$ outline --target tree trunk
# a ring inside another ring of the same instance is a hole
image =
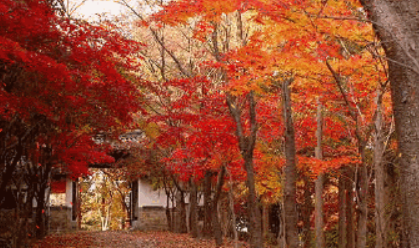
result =
[[[323,199],[324,181],[325,176],[322,170],[317,177],[315,184],[315,228],[316,238],[315,242],[316,244],[315,248],[325,248],[325,243],[324,222],[324,216],[323,207],[324,203]],[[317,116],[316,120],[317,122],[316,137],[317,141],[317,145],[315,149],[315,157],[320,160],[324,159],[323,158],[322,151],[322,128],[323,124],[322,117],[322,107],[321,103],[318,98],[317,101],[318,105],[317,110]]]
[[[253,153],[255,145],[257,132],[256,113],[256,103],[253,91],[250,91],[247,96],[249,103],[250,125],[250,135],[246,136],[242,124],[241,115],[241,111],[231,95],[227,93],[227,102],[230,112],[236,123],[236,135],[238,139],[240,151],[244,161],[244,167],[247,174],[246,180],[246,184],[249,191],[247,200],[250,228],[250,234],[251,238],[250,243],[250,248],[258,248],[263,247],[263,240],[261,226],[261,214],[259,210],[255,184],[255,178],[253,164]]]
[[[38,189],[36,192],[37,207],[36,208],[36,237],[41,238],[45,237],[47,233],[47,204],[46,200],[48,184],[51,180],[51,172],[52,164],[44,161],[49,160],[50,154],[48,151],[45,151],[44,156],[44,160],[42,164],[45,164],[41,167],[37,168],[38,174],[36,180],[37,185],[29,185],[34,186]]]
[[[247,187],[249,188],[248,199],[248,209],[250,226],[251,242],[251,248],[259,248],[263,247],[263,243],[261,225],[261,215],[258,206],[258,201],[256,196],[255,181],[253,173],[253,159],[248,158],[245,162],[246,170],[248,171],[247,178]]]
[[[168,226],[168,229],[171,231],[173,231],[172,224],[171,210],[170,209],[168,206],[170,205],[168,203],[167,206],[165,210],[166,217]]]
[[[338,248],[345,248],[346,246],[346,209],[347,207],[346,202],[347,204],[346,197],[346,187],[345,168],[341,168],[340,171],[339,182],[338,186],[339,190],[339,212],[338,233],[339,233],[338,240]]]
[[[46,227],[45,222],[46,218],[44,205],[45,206],[46,205],[45,202],[45,198],[43,197],[37,197],[36,200],[37,200],[36,215],[36,237],[39,239],[41,239],[45,237],[46,233]]]
[[[368,209],[367,203],[368,191],[368,175],[367,170],[366,163],[363,163],[359,169],[358,178],[358,182],[357,193],[358,195],[357,200],[358,206],[357,211],[358,215],[356,245],[357,248],[365,248],[366,246],[367,231]],[[362,161],[365,161],[363,148],[361,152]]]
[[[212,224],[214,237],[216,242],[216,246],[219,247],[222,245],[222,234],[220,221],[217,214],[218,204],[221,193],[223,182],[224,182],[225,168],[226,167],[222,166],[219,173],[216,187],[216,191],[214,197],[212,201]]]
[[[287,246],[286,243],[286,234],[285,219],[284,202],[284,198],[283,198],[281,203],[279,203],[279,216],[280,222],[279,229],[279,233],[277,241],[278,241],[279,247],[284,248]]]
[[[195,238],[198,236],[197,221],[198,221],[197,216],[197,187],[193,179],[191,179],[190,184],[191,191],[190,194],[190,215],[189,213],[190,219],[190,223],[191,235],[194,239]]]
[[[124,204],[123,202],[122,206],[125,214],[123,226],[123,229],[129,229],[131,227],[131,223],[130,214],[129,210],[125,202]]]
[[[176,193],[176,207],[177,211],[176,222],[177,223],[175,232],[180,233],[187,233],[186,216],[186,206],[184,198],[184,193],[183,191],[178,189]]]
[[[324,179],[325,177],[323,173],[320,173],[317,178],[315,184],[315,222],[316,244],[315,248],[325,248],[325,243],[324,222],[324,218],[323,205],[324,205],[322,193],[323,193],[324,185]]]
[[[282,91],[283,99],[283,110],[284,120],[286,128],[285,133],[285,154],[286,158],[285,173],[285,179],[284,192],[285,200],[284,204],[285,216],[285,229],[286,231],[285,236],[287,247],[292,248],[298,248],[298,241],[297,222],[298,218],[296,206],[296,181],[297,177],[296,160],[295,133],[292,119],[291,96],[289,86],[293,79],[288,79],[283,82],[283,87]]]
[[[354,199],[353,188],[353,172],[351,167],[346,167],[345,180],[345,184],[346,194],[345,198],[346,202],[346,218],[345,216],[346,222],[346,248],[355,248],[355,242],[354,221],[354,204],[353,197]]]
[[[204,184],[205,189],[204,190],[204,224],[203,228],[202,233],[204,237],[211,237],[212,235],[212,225],[211,218],[212,218],[211,214],[212,210],[211,203],[211,179],[212,173],[208,170],[205,175]]]
[[[165,212],[168,226],[168,230],[173,231],[173,215],[172,217],[174,207],[173,200],[172,188],[169,188],[167,181],[169,179],[164,175],[164,180],[163,180],[166,197],[166,207]],[[170,202],[171,204],[171,209],[170,206]]]
[[[269,222],[268,215],[268,206],[265,205],[267,204],[263,204],[262,207],[262,229],[263,237],[265,237],[265,239],[268,235],[268,226]]]
[[[229,188],[228,196],[229,198],[229,206],[231,214],[231,228],[233,233],[234,239],[234,247],[237,248],[238,242],[238,236],[236,226],[236,216],[234,206],[234,202],[232,184],[231,175],[230,173]]]
[[[419,84],[417,84],[417,79],[419,75],[419,49],[416,47],[419,42],[419,35],[418,31],[419,23],[419,2],[416,0],[406,0],[402,1],[388,0],[362,0],[361,2],[367,11],[375,29],[381,39],[388,60],[389,72],[389,80],[391,84],[392,97],[399,151],[401,176],[402,211],[407,241],[410,247],[419,247],[419,204],[418,200],[419,190],[419,142]]]
[[[175,232],[176,226],[176,210],[175,205],[176,207],[175,200],[175,193],[173,193],[172,196],[171,201],[172,205],[171,212],[171,229],[172,227],[171,231]]]
[[[82,210],[81,212],[81,208],[82,205],[81,200],[81,180],[79,180],[77,184],[78,185],[77,196],[77,229],[80,230],[81,230]]]
[[[376,248],[387,248],[387,236],[386,209],[387,197],[386,193],[385,184],[386,173],[382,161],[384,150],[384,138],[382,126],[382,112],[381,95],[381,91],[378,91],[377,102],[376,118],[375,125],[375,131],[373,155],[373,162],[375,170],[375,210],[376,214],[375,218],[376,230]]]
[[[301,215],[301,219],[303,222],[303,229],[302,234],[303,238],[302,239],[303,243],[302,247],[305,248],[310,248],[311,246],[312,241],[313,237],[312,238],[311,221],[311,216],[314,210],[312,199],[312,193],[313,193],[311,189],[313,188],[312,182],[310,177],[304,174],[303,178],[305,187],[304,188],[304,203],[302,204]]]

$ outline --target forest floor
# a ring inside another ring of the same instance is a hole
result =
[[[91,231],[81,231],[79,232],[75,232],[63,234],[52,234],[34,244],[31,248],[80,248],[84,247],[95,248],[159,248],[214,248],[216,247],[214,239],[197,239],[191,238],[189,234],[179,234],[168,232],[161,232],[119,231],[93,232]],[[234,248],[234,242],[225,240],[222,247],[229,248]],[[237,246],[239,248],[244,248],[248,247],[245,243],[239,242]]]

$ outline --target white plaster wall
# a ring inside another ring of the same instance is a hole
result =
[[[166,207],[167,203],[167,197],[165,192],[164,189],[162,189],[154,191],[149,183],[139,178],[138,183],[138,207],[150,206],[155,207]],[[199,207],[204,205],[204,199],[205,198],[201,197],[199,202],[198,203]],[[188,204],[189,202],[189,194],[185,194],[185,203]],[[169,207],[172,207],[172,204],[170,200],[169,203]],[[176,202],[174,202],[174,206],[176,206]]]
[[[71,209],[72,205],[71,203],[72,201],[72,182],[71,180],[67,178],[66,181],[66,194],[65,205],[66,207],[70,207]]]
[[[166,207],[167,203],[167,198],[164,189],[162,189],[154,191],[150,185],[150,184],[146,182],[139,178],[138,183],[138,206],[141,207],[149,206],[158,207]]]

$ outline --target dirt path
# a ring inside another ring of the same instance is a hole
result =
[[[54,234],[47,237],[41,241],[36,243],[32,248],[80,248],[84,247],[95,248],[157,248],[190,248],[194,247],[201,248],[212,248],[216,247],[213,240],[199,239],[193,239],[187,234],[178,234],[167,232],[142,232],[136,231],[132,232],[118,231],[96,232],[89,232],[77,232],[65,234]],[[223,247],[230,248],[234,248],[233,244],[226,241]],[[237,247],[247,247],[242,244]]]

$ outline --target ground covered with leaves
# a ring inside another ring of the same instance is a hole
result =
[[[168,232],[142,232],[136,231],[132,232],[120,231],[94,232],[89,232],[77,232],[62,234],[51,234],[44,239],[34,244],[31,248],[75,248],[79,247],[102,248],[112,248],[116,247],[131,248],[186,248],[191,247],[211,248],[216,247],[213,239],[196,239],[192,238],[187,234],[179,234]],[[222,247],[230,248],[234,248],[234,242],[230,241],[225,241]],[[243,248],[248,247],[245,243],[240,242],[237,247]]]

